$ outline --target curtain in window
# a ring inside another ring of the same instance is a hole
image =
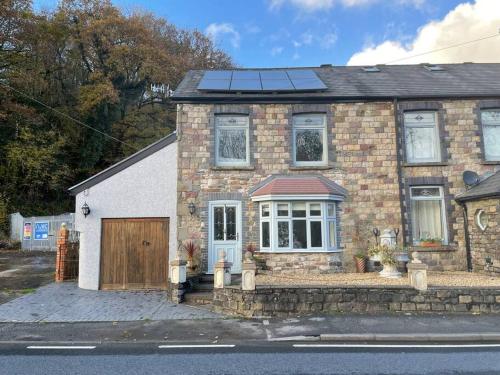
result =
[[[414,228],[413,232],[416,240],[427,239],[443,239],[441,209],[441,201],[426,200],[424,201],[413,201],[413,224]]]

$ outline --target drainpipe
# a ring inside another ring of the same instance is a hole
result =
[[[469,234],[468,217],[468,212],[467,207],[465,202],[458,202],[458,204],[462,207],[463,211],[464,223],[464,232],[465,240],[466,252],[467,268],[468,272],[472,272],[473,270],[472,259],[471,251]]]
[[[401,224],[402,242],[403,246],[407,245],[405,226],[405,218],[404,214],[405,210],[403,199],[403,194],[404,188],[403,184],[402,167],[402,163],[400,151],[403,146],[401,140],[401,132],[399,120],[398,115],[398,102],[397,98],[393,98],[393,103],[394,117],[395,123],[396,145],[397,152],[396,156],[397,160],[397,170],[399,195],[400,208],[401,220]]]

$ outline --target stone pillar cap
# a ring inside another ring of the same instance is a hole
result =
[[[230,268],[232,266],[232,262],[230,262],[221,260],[217,262],[214,267],[217,268]]]
[[[171,261],[170,260],[170,265],[173,266],[183,266],[187,264],[187,261],[182,259],[177,258]]]
[[[245,270],[255,270],[257,268],[256,264],[252,261],[244,261],[242,264],[242,269]]]
[[[407,269],[410,270],[426,270],[428,269],[428,265],[423,263],[408,263],[407,265]]]

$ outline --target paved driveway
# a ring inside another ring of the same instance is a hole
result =
[[[219,318],[222,316],[207,310],[183,305],[177,305],[167,301],[165,292],[157,291],[92,291],[79,289],[75,283],[63,283],[57,284],[53,283],[39,288],[34,293],[25,295],[4,304],[0,305],[0,322],[68,322],[91,321],[123,321],[146,320],[193,319]]]

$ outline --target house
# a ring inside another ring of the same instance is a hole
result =
[[[70,189],[76,195],[77,229],[82,232],[80,286],[85,288],[120,287],[125,288],[146,285],[151,272],[147,261],[166,268],[165,254],[160,251],[146,252],[152,237],[145,236],[145,226],[133,226],[126,219],[169,219],[169,255],[172,260],[181,244],[191,240],[200,246],[199,271],[211,274],[221,251],[225,251],[235,273],[241,273],[242,252],[252,243],[272,273],[327,273],[353,269],[353,255],[374,242],[373,229],[395,228],[399,233],[399,240],[421,254],[421,258],[434,270],[465,270],[467,266],[467,248],[462,206],[453,198],[467,190],[461,177],[464,171],[472,170],[482,175],[499,170],[500,163],[500,64],[465,64],[384,66],[366,67],[324,65],[312,68],[240,69],[225,71],[190,71],[172,96],[178,106],[177,133]],[[86,201],[92,212],[85,218],[79,210]],[[117,248],[130,255],[119,255]]]

